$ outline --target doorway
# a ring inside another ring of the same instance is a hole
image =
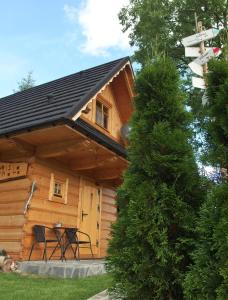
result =
[[[84,232],[90,235],[92,245],[93,253],[97,256],[99,256],[100,243],[100,239],[101,205],[101,187],[93,182],[89,180],[85,179],[81,179],[80,186],[81,190],[80,194],[79,213],[79,229]],[[85,249],[81,248],[79,253],[86,255],[90,255],[90,250],[86,248]],[[82,235],[78,238],[83,239],[86,237]]]

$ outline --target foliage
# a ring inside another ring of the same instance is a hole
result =
[[[111,279],[109,276],[105,275],[88,277],[88,278],[67,279],[53,278],[44,278],[33,275],[28,276],[15,274],[0,273],[0,290],[1,300],[7,300],[11,299],[18,300],[31,300],[29,299],[38,300],[42,299],[69,300],[85,300],[109,287]]]
[[[125,31],[130,30],[130,44],[136,46],[135,59],[142,64],[146,63],[148,57],[151,58],[151,54],[156,56],[156,52],[160,53],[165,52],[177,62],[181,70],[186,70],[186,62],[189,60],[184,57],[184,48],[181,43],[182,38],[195,33],[195,22],[194,13],[198,15],[198,20],[201,20],[206,28],[216,27],[217,28],[226,28],[219,36],[208,43],[210,46],[215,45],[221,47],[228,38],[227,25],[228,14],[227,1],[221,0],[215,0],[201,1],[199,6],[199,0],[167,0],[163,1],[155,0],[130,0],[130,4],[121,10],[119,17]]]
[[[31,71],[29,72],[28,72],[27,76],[23,78],[22,78],[20,82],[18,82],[18,86],[17,90],[14,90],[14,93],[26,90],[35,86],[35,81],[32,76],[33,72]]]
[[[183,276],[189,263],[189,253],[192,248],[192,242],[195,216],[195,212],[198,208],[203,195],[191,146],[188,142],[191,137],[191,132],[188,125],[191,119],[190,114],[184,110],[184,97],[179,88],[180,83],[176,69],[172,62],[164,58],[160,58],[142,68],[136,80],[136,87],[135,110],[132,122],[132,131],[130,137],[129,157],[130,165],[125,175],[123,184],[119,190],[117,200],[120,211],[117,221],[113,228],[113,237],[110,243],[108,262],[108,268],[114,275],[114,287],[112,291],[129,299],[183,299],[182,290],[182,282]]]
[[[207,142],[207,151],[205,154],[207,160],[214,165],[219,164],[219,166],[224,168],[228,168],[228,101],[228,61],[222,60],[215,60],[210,63],[210,71],[208,75],[208,86],[207,93],[209,101],[207,106],[205,107],[204,112],[205,117],[203,125],[206,133],[205,137]]]
[[[191,83],[191,77],[192,73],[188,67],[188,63],[193,59],[185,57],[184,52],[184,48],[180,41],[185,37],[196,33],[196,27],[194,14],[196,13],[198,21],[202,21],[205,28],[209,28],[213,27],[222,29],[217,37],[211,40],[206,42],[206,46],[210,46],[223,47],[228,41],[228,6],[227,1],[221,0],[209,0],[205,1],[191,0],[167,0],[163,1],[155,0],[130,0],[129,5],[123,8],[119,15],[120,21],[123,27],[123,31],[129,30],[130,44],[135,46],[135,50],[134,59],[143,65],[147,63],[147,60],[156,57],[157,53],[165,53],[174,60],[181,75],[185,81],[181,88],[188,92],[188,104],[194,112],[194,127],[196,138],[194,142],[199,149],[204,146],[204,136],[205,133],[202,127],[201,128],[204,116],[201,109],[202,107],[201,100],[203,95],[201,91],[192,88]],[[225,52],[228,58],[228,46]]]
[[[201,208],[197,228],[198,238],[195,243],[195,249],[193,252],[193,263],[185,279],[185,293],[187,299],[209,299],[226,300],[228,293],[228,259],[227,261],[228,245],[228,179],[226,174],[228,166],[228,157],[227,153],[228,145],[228,108],[228,62],[224,60],[220,61],[212,61],[210,65],[210,71],[208,75],[208,104],[204,109],[204,128],[206,133],[205,137],[207,142],[207,146],[205,150],[205,160],[214,165],[218,165],[223,171],[222,178],[220,178],[220,183],[213,188],[206,201]]]
[[[185,293],[186,299],[199,300],[209,299],[226,300],[228,293],[228,262],[227,258],[228,248],[228,223],[227,219],[228,211],[228,205],[227,201],[228,197],[228,183],[224,181],[224,183],[214,187],[206,202],[202,206],[198,223],[196,230],[198,234],[198,238],[196,241],[196,248],[192,254],[194,263],[187,274],[184,285],[185,287]]]

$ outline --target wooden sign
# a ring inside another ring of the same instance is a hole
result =
[[[1,163],[0,161],[0,181],[11,179],[19,177],[23,177],[27,175],[28,163]]]
[[[193,62],[199,64],[199,65],[203,65],[207,63],[211,58],[216,57],[221,53],[220,49],[218,48],[212,48],[211,50],[207,51],[194,60]]]
[[[204,53],[200,55],[200,56],[190,63],[188,65],[194,73],[200,76],[203,76],[203,68],[202,66],[208,62],[211,58],[216,57],[221,53],[220,49],[218,48],[211,48],[211,49]]]
[[[201,52],[200,47],[185,47],[185,57],[197,57],[201,56]],[[205,47],[205,51],[208,51],[214,48],[210,47]]]
[[[204,79],[195,77],[192,77],[192,83],[193,87],[201,89],[206,89],[206,85]]]
[[[186,47],[195,45],[200,43],[201,42],[209,40],[217,36],[220,30],[211,28],[212,29],[205,30],[207,31],[202,31],[195,34],[187,37],[183,39],[182,40],[182,44]]]
[[[200,65],[196,63],[195,62],[195,61],[192,62],[188,64],[188,65],[192,71],[196,74],[200,76],[203,76],[203,67]]]

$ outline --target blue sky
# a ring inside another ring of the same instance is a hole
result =
[[[118,19],[117,14],[120,8],[127,4],[129,0],[38,0],[7,0],[9,1],[0,0],[0,97],[11,94],[13,89],[17,88],[17,82],[27,75],[28,71],[33,71],[33,77],[36,81],[36,84],[40,84],[114,59],[132,54],[132,49],[129,48],[127,34],[123,34]]]

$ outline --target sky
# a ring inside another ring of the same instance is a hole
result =
[[[46,82],[125,56],[131,55],[133,52],[129,45],[128,33],[123,33],[117,15],[121,8],[128,4],[129,0],[28,0],[0,0],[0,98],[13,93],[13,89],[17,89],[17,83],[32,70],[36,85]]]

